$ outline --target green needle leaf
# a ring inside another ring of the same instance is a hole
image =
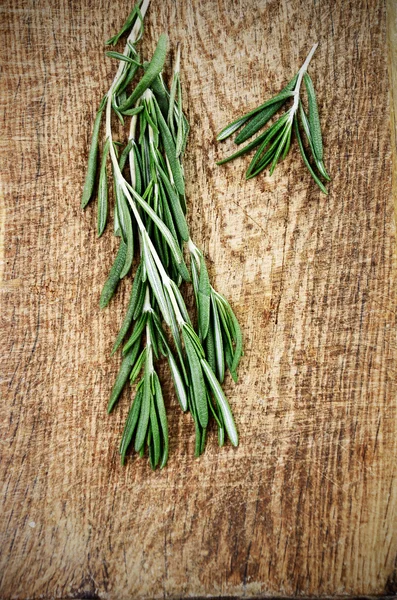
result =
[[[210,321],[210,308],[211,288],[207,268],[202,254],[200,257],[200,267],[198,287],[198,306],[199,330],[202,341],[207,337]]]
[[[128,379],[135,362],[137,356],[139,351],[139,343],[136,343],[130,350],[124,358],[120,367],[116,380],[112,389],[107,410],[109,414],[111,412],[121,393],[124,386]]]
[[[188,408],[188,400],[186,391],[182,376],[179,370],[173,354],[169,350],[168,355],[168,360],[174,385],[176,391],[177,397],[181,407],[185,413]]]
[[[144,445],[147,433],[149,423],[151,402],[152,395],[151,388],[151,374],[149,365],[148,354],[146,354],[146,360],[143,387],[142,402],[138,425],[136,434],[134,447],[136,452],[140,451]]]
[[[180,79],[178,76],[178,105],[177,103],[178,108],[177,125],[176,148],[176,156],[179,157],[182,153],[185,142],[184,127],[183,115],[182,106],[182,93]]]
[[[295,117],[294,122],[294,127],[300,151],[304,162],[312,177],[319,187],[324,194],[328,195],[328,191],[313,170],[306,155],[304,147],[302,141],[297,120]]]
[[[126,354],[134,343],[139,339],[140,339],[147,322],[148,316],[148,312],[144,312],[136,322],[134,328],[133,332],[130,338],[126,344],[123,349],[123,354]]]
[[[147,353],[147,347],[145,347],[142,351],[135,363],[132,370],[131,369],[130,378],[130,383],[133,384],[141,371],[143,365],[145,361]],[[136,345],[139,349],[140,345],[140,339],[139,342],[137,340]]]
[[[81,206],[83,209],[87,205],[91,198],[93,193],[97,168],[98,144],[99,133],[103,110],[107,96],[105,96],[102,101],[96,116],[94,124],[93,132],[89,154],[87,172],[81,202]]]
[[[264,142],[268,135],[269,129],[264,132],[245,146],[241,148],[237,151],[231,155],[221,160],[216,162],[217,165],[222,165],[243,155],[258,146],[262,142]]]
[[[331,180],[325,168],[323,161],[318,159],[314,150],[311,131],[310,130],[310,125],[302,104],[300,101],[299,106],[299,111],[300,121],[302,125],[304,133],[308,141],[309,145],[313,158],[320,173],[327,181]]]
[[[175,139],[174,115],[174,108],[176,96],[178,85],[179,73],[174,73],[170,91],[169,104],[169,109],[167,119],[167,123],[169,128],[172,133]]]
[[[291,135],[291,131],[292,123],[288,120],[284,127],[282,135],[273,159],[269,174],[272,175],[280,157],[280,156],[284,149],[288,139]]]
[[[126,256],[124,265],[120,275],[120,279],[124,278],[129,271],[133,262],[134,250],[134,241],[132,223],[130,211],[123,191],[117,179],[114,177],[115,185],[115,190],[117,213],[121,229],[122,236],[127,248]]]
[[[238,367],[239,362],[243,353],[243,341],[241,329],[238,321],[230,305],[224,297],[217,293],[216,296],[224,305],[232,324],[232,333],[235,344],[235,348],[234,352],[233,363],[231,368],[231,372],[236,372]]]
[[[217,377],[220,383],[223,383],[225,367],[224,362],[224,352],[222,335],[218,311],[214,295],[211,295],[211,304],[213,317],[214,335],[215,354],[216,360],[216,369]]]
[[[207,361],[202,358],[201,361],[201,365],[204,373],[222,414],[223,419],[228,436],[231,442],[234,446],[238,446],[238,434],[230,408],[222,389],[216,377]]]
[[[141,274],[142,268],[140,263],[136,272],[131,290],[131,294],[126,314],[112,349],[111,356],[115,353],[118,348],[123,340],[131,324],[133,319],[134,313],[138,300],[140,291],[142,287],[142,283]]]
[[[236,131],[252,116],[248,114],[240,117],[225,127],[221,131],[217,136],[217,141],[222,141],[226,139],[232,135]],[[254,114],[260,110],[260,107],[258,107],[253,114]]]
[[[276,96],[238,118],[227,126],[218,134],[217,139],[219,141],[223,140],[230,136],[248,120],[259,112],[263,112],[261,119],[265,119],[265,109],[267,109],[266,113],[267,117],[263,122],[261,126],[267,123],[270,119],[280,108],[291,95],[290,89],[291,91],[295,84],[297,78],[297,74],[282,91]],[[248,125],[235,139],[235,143],[241,143],[253,135],[260,127],[255,130],[253,126],[251,133]]]
[[[184,325],[182,329],[182,334],[189,365],[192,384],[194,401],[199,421],[202,428],[206,428],[208,424],[208,406],[207,402],[205,382],[204,383],[203,373],[200,361],[200,357],[197,352],[195,344],[191,340],[191,338]]]
[[[123,115],[128,116],[133,116],[138,114],[142,111],[144,110],[144,109],[143,105],[141,105],[134,107],[134,108],[123,111]]]
[[[254,116],[244,128],[240,132],[234,140],[236,144],[242,143],[251,137],[271,119],[285,103],[289,99],[293,96],[291,89],[292,90],[296,82],[297,76],[295,76],[284,89],[282,92],[262,105],[262,110]]]
[[[102,309],[107,306],[113,295],[115,291],[120,280],[120,274],[123,268],[125,262],[127,251],[127,246],[121,239],[119,249],[114,262],[112,266],[108,277],[103,287],[100,299],[100,308]]]
[[[165,86],[160,73],[153,81],[151,85],[151,90],[154,94],[163,115],[166,118],[168,114],[169,100],[169,93]]]
[[[265,167],[271,159],[272,150],[277,148],[277,145],[283,135],[283,131],[279,132],[284,127],[289,116],[287,112],[268,128],[266,137],[264,138],[262,143],[256,152],[247,170],[246,175],[247,178],[253,177]],[[272,142],[270,149],[265,152],[265,148]]]
[[[132,27],[136,17],[141,21],[141,30],[139,34],[138,39],[142,34],[143,24],[143,20],[142,15],[139,9],[140,2],[138,2],[133,8],[119,32],[114,36],[108,40],[107,39],[106,45],[116,45],[121,37]]]
[[[314,89],[313,83],[308,73],[305,73],[303,77],[308,97],[309,111],[309,121],[313,147],[316,156],[320,162],[323,158],[323,150],[322,137],[316,95]]]
[[[157,417],[155,404],[155,400],[154,396],[151,397],[150,416],[151,442],[153,445],[153,463],[152,467],[156,468],[159,462],[160,458],[160,449],[161,443],[159,426]],[[154,380],[152,375],[152,377],[152,383]]]
[[[180,247],[168,228],[165,224],[151,207],[129,184],[128,187],[136,200],[139,204],[150,217],[160,231],[163,237],[170,249],[176,262],[177,267],[185,281],[190,281],[190,276],[185,263]]]
[[[161,458],[160,468],[162,468],[166,465],[168,458],[169,449],[168,430],[168,426],[166,412],[163,397],[161,386],[158,376],[156,372],[153,373],[154,389],[154,393],[157,411],[159,419],[162,432],[163,442],[163,450]]]
[[[154,102],[158,120],[159,128],[161,132],[164,149],[169,161],[170,167],[174,180],[176,188],[179,194],[184,195],[185,191],[184,179],[181,166],[176,154],[176,149],[171,132],[170,132],[166,122],[156,101]]]
[[[141,66],[139,62],[132,58],[119,52],[113,51],[108,51],[104,54],[110,58],[118,59],[118,60],[139,66]]]
[[[131,107],[142,95],[162,70],[165,62],[168,38],[164,33],[159,38],[156,48],[151,61],[144,74],[132,93],[129,97],[120,107],[121,112]]]
[[[104,147],[100,170],[99,186],[98,191],[98,204],[97,227],[97,234],[100,238],[106,226],[108,209],[108,187],[106,167],[107,158],[109,151],[109,139],[107,139]]]
[[[124,465],[126,453],[131,442],[133,434],[135,430],[138,420],[141,405],[142,397],[142,386],[137,391],[135,398],[129,412],[123,433],[120,446],[121,462]]]
[[[213,327],[211,325],[208,330],[208,333],[205,339],[206,358],[211,368],[215,373],[216,369],[216,359],[215,344]]]
[[[161,181],[164,186],[167,196],[169,203],[170,208],[175,222],[176,227],[181,237],[184,241],[188,241],[190,236],[189,231],[184,213],[182,209],[178,195],[175,192],[167,176],[162,168],[158,164],[157,169],[160,175]]]
[[[143,247],[143,254],[148,277],[154,294],[158,303],[164,319],[169,326],[170,323],[170,316],[163,288],[157,267],[152,256],[149,244],[149,240],[147,232],[143,231],[142,237]]]

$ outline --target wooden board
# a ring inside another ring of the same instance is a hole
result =
[[[116,449],[130,400],[127,393],[111,418],[106,415],[106,403],[120,359],[108,356],[128,299],[128,283],[108,310],[98,312],[98,297],[116,248],[110,231],[98,242],[95,237],[95,206],[82,213],[79,206],[93,116],[100,98],[110,83],[115,64],[103,55],[103,41],[118,28],[132,5],[128,0],[110,4],[101,0],[5,0],[1,7],[3,76],[1,102],[2,210],[1,277],[2,468],[0,598],[150,598],[361,595],[391,595],[397,592],[397,546],[396,279],[390,107],[388,68],[387,27],[390,41],[397,32],[395,2],[366,1],[243,0],[153,1],[148,15],[143,49],[150,54],[161,31],[169,34],[172,48],[183,40],[183,85],[192,132],[185,161],[190,220],[197,243],[204,249],[216,287],[229,297],[243,326],[246,348],[238,385],[226,384],[242,440],[238,449],[218,449],[213,430],[204,457],[194,460],[194,430],[190,417],[181,415],[171,390],[166,397],[171,433],[171,456],[167,469],[153,474],[145,461],[131,460],[121,469]],[[333,177],[329,198],[319,193],[301,162],[296,146],[274,175],[244,182],[244,159],[219,169],[214,161],[232,147],[215,143],[214,134],[230,119],[276,92],[296,72],[314,41],[321,42],[312,65],[324,129],[326,163]]]

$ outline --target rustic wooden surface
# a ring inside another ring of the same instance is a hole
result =
[[[128,283],[110,308],[100,313],[97,300],[116,247],[109,231],[99,242],[95,239],[95,206],[82,213],[79,206],[93,116],[100,97],[110,83],[115,64],[103,56],[103,41],[117,29],[131,6],[130,0],[110,4],[101,0],[5,0],[0,8],[2,31],[1,155],[2,175],[0,298],[2,384],[0,598],[182,598],[190,596],[260,596],[391,595],[396,593],[397,522],[396,285],[391,130],[387,38],[396,34],[396,6],[381,1],[227,0],[152,1],[143,46],[150,53],[160,32],[183,42],[183,84],[192,131],[185,163],[192,226],[198,243],[204,248],[216,286],[229,297],[243,325],[246,348],[239,384],[226,383],[242,439],[239,449],[217,448],[213,430],[205,456],[193,459],[194,433],[190,416],[182,416],[171,392],[167,396],[171,435],[171,455],[168,468],[153,475],[145,461],[131,460],[121,469],[116,449],[129,400],[126,394],[112,417],[106,415],[106,401],[120,360],[108,355],[127,301]],[[310,69],[317,87],[325,137],[325,159],[333,178],[328,199],[314,187],[295,149],[273,176],[243,182],[244,159],[219,169],[214,163],[232,144],[216,145],[213,134],[232,117],[278,90],[299,66],[314,41],[321,42]]]

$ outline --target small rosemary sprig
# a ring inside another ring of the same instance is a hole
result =
[[[261,105],[238,118],[224,128],[217,137],[218,141],[225,140],[239,129],[244,126],[234,140],[236,144],[240,144],[248,140],[270,121],[270,120],[285,104],[289,100],[293,101],[287,111],[269,126],[266,130],[236,152],[216,164],[222,165],[258,147],[246,172],[246,180],[254,177],[270,166],[270,175],[272,175],[279,161],[284,159],[290,149],[292,133],[294,131],[303,160],[312,177],[323,193],[328,194],[327,190],[320,178],[331,181],[323,162],[323,149],[321,128],[316,97],[312,80],[307,72],[309,64],[318,45],[315,43],[300,70],[279,94]],[[303,80],[306,90],[309,110],[307,115],[301,99],[301,86]],[[314,166],[310,163],[307,151],[303,142],[303,135],[310,152]]]
[[[119,61],[118,70],[110,88],[101,103],[95,120],[82,203],[84,208],[94,195],[101,121],[105,114],[105,137],[99,171],[98,200],[98,236],[103,234],[108,218],[108,182],[106,164],[110,156],[114,195],[114,234],[120,238],[119,250],[101,294],[100,307],[106,307],[116,290],[119,281],[132,271],[135,253],[139,248],[139,264],[135,274],[128,309],[112,349],[112,355],[127,338],[123,348],[123,360],[110,396],[108,411],[112,411],[128,381],[135,382],[143,369],[123,433],[120,448],[122,463],[130,446],[142,456],[147,445],[152,468],[165,466],[168,456],[168,428],[161,384],[154,365],[161,356],[167,359],[178,400],[183,411],[189,410],[196,424],[196,456],[204,450],[210,415],[216,420],[220,446],[227,435],[233,445],[238,445],[238,436],[231,411],[221,387],[226,365],[236,381],[237,367],[242,354],[242,337],[238,322],[229,304],[210,284],[203,254],[191,240],[186,217],[185,182],[181,160],[186,146],[189,127],[182,109],[182,97],[180,77],[180,49],[178,45],[171,89],[167,88],[162,75],[168,39],[162,34],[150,62],[142,62],[135,46],[143,31],[143,20],[150,0],[137,3],[120,32],[107,43],[115,44],[122,35],[131,29],[123,53],[107,52],[108,56]],[[181,283],[192,281],[196,299],[199,325],[197,335],[189,315],[180,287]],[[125,118],[131,118],[127,143],[121,153],[112,128],[112,113],[124,126]],[[188,244],[191,271],[184,260],[184,243]]]

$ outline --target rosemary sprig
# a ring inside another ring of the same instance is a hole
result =
[[[224,128],[217,136],[218,141],[225,140],[239,129],[243,127],[234,140],[238,145],[248,140],[268,123],[271,118],[290,100],[294,101],[285,113],[274,122],[262,133],[231,155],[217,162],[218,166],[224,164],[256,148],[257,149],[246,172],[246,180],[254,177],[268,167],[271,176],[278,163],[288,154],[291,144],[292,132],[295,132],[302,158],[311,175],[323,193],[329,194],[320,177],[330,182],[330,178],[324,166],[322,137],[316,96],[312,80],[307,72],[308,67],[318,44],[315,43],[300,70],[279,94],[261,105],[238,118]],[[307,116],[300,97],[303,80],[307,95],[309,112]],[[311,155],[313,164],[311,164],[302,139],[303,132]]]
[[[182,108],[182,95],[180,77],[180,49],[178,45],[171,89],[167,88],[162,75],[168,38],[161,36],[150,62],[141,61],[135,45],[142,35],[144,18],[150,0],[142,0],[134,7],[121,31],[108,42],[114,44],[131,28],[123,53],[107,52],[108,56],[119,61],[118,70],[110,88],[100,105],[95,122],[82,205],[86,206],[94,194],[94,185],[97,168],[100,125],[105,114],[105,137],[100,164],[98,196],[98,235],[103,233],[108,217],[108,185],[106,162],[110,156],[114,193],[114,233],[120,240],[119,250],[101,295],[100,306],[105,307],[110,301],[119,283],[132,270],[134,255],[139,248],[139,264],[135,274],[128,308],[112,350],[113,355],[124,341],[123,360],[110,396],[108,411],[112,411],[128,381],[135,382],[143,370],[127,420],[120,445],[121,458],[124,463],[127,450],[132,447],[142,456],[147,445],[152,468],[165,466],[168,456],[168,428],[161,384],[155,368],[156,361],[162,357],[167,359],[178,400],[183,411],[190,411],[194,420],[196,433],[196,456],[204,450],[210,415],[216,421],[220,446],[228,436],[233,445],[238,445],[238,436],[231,411],[221,387],[226,363],[234,379],[242,352],[242,340],[240,328],[230,305],[210,284],[203,255],[191,240],[186,217],[185,184],[181,161],[186,145],[189,127]],[[197,304],[199,326],[197,335],[191,321],[180,287],[182,281],[189,282],[192,278]],[[120,156],[112,128],[112,113],[124,124],[125,118],[131,118],[128,140]],[[190,251],[190,270],[185,262],[183,251],[186,242]]]

